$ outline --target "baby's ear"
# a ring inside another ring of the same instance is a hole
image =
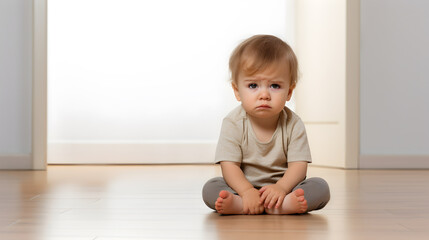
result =
[[[296,84],[292,84],[289,88],[288,94],[287,96],[287,100],[288,102],[291,98],[294,90],[296,86]]]
[[[231,85],[234,91],[234,94],[237,100],[237,101],[241,101],[241,100],[238,89],[237,85],[233,82],[232,81]]]

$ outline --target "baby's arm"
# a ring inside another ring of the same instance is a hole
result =
[[[261,194],[260,201],[262,203],[264,203],[264,207],[271,208],[275,205],[276,208],[280,207],[286,195],[291,192],[294,187],[299,183],[305,179],[307,170],[307,162],[290,162],[286,171],[284,175],[276,184],[264,186],[259,190]]]
[[[243,212],[246,214],[259,214],[263,212],[264,208],[260,202],[259,203],[260,198],[260,194],[258,190],[254,188],[252,184],[247,180],[243,172],[240,167],[240,163],[223,161],[221,163],[222,174],[227,184],[233,189],[241,196],[243,203]]]

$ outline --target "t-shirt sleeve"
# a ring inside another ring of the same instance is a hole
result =
[[[225,118],[222,123],[221,131],[220,135],[216,149],[215,159],[215,163],[220,163],[221,161],[242,162],[242,154],[241,141],[243,133],[243,129],[242,125],[238,124],[230,119]]]
[[[301,119],[298,118],[292,125],[291,129],[290,138],[288,146],[287,155],[287,161],[290,162],[305,161],[310,163],[312,162],[310,150],[309,146],[306,132],[304,124]]]

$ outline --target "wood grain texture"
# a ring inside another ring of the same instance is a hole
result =
[[[107,240],[126,239],[253,239],[376,239],[385,238],[390,240],[403,239],[427,239],[429,231],[429,170],[350,170],[310,167],[308,177],[318,176],[327,180],[331,189],[331,201],[324,209],[303,215],[281,216],[262,215],[254,216],[220,216],[206,207],[201,198],[201,188],[209,178],[221,175],[219,167],[211,165],[157,165],[135,166],[54,166],[50,165],[47,171],[0,171],[0,239],[48,239]]]

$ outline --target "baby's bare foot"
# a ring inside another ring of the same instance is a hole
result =
[[[304,190],[302,189],[297,189],[286,196],[281,207],[277,208],[265,209],[266,213],[271,214],[290,214],[305,213],[307,210],[307,202],[304,196]]]
[[[241,197],[237,196],[230,192],[223,190],[219,193],[219,197],[215,203],[215,207],[218,213],[223,214],[243,214],[243,208],[242,201]]]

